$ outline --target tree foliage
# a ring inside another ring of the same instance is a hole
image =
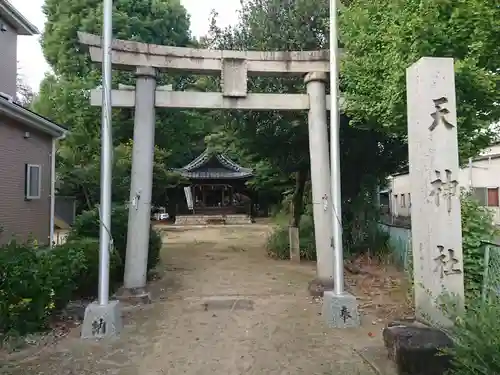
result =
[[[89,210],[99,203],[100,191],[100,142],[94,138],[87,138],[84,134],[76,133],[58,149],[58,156],[60,160],[58,171],[58,176],[63,176],[64,180],[59,189],[59,193],[63,195],[76,195],[77,201],[81,203],[83,207],[78,207]],[[114,148],[112,183],[112,202],[128,202],[131,179],[132,153],[133,142],[130,141],[119,145]],[[153,178],[153,190],[152,203],[165,204],[168,200],[167,192],[169,188],[176,186],[183,180],[179,175],[169,171],[165,166],[170,155],[167,151],[156,147],[154,153]]]
[[[35,94],[30,86],[27,84],[22,76],[18,75],[16,81],[16,97],[15,99],[16,103],[25,107],[29,107],[35,98]]]
[[[89,55],[85,49],[78,43],[77,32],[82,31],[101,35],[102,27],[102,10],[103,2],[99,0],[70,0],[62,2],[57,0],[46,0],[43,9],[47,21],[43,35],[42,44],[45,57],[57,75],[84,77],[93,70]],[[181,5],[179,0],[118,0],[113,2],[113,36],[119,39],[128,39],[143,42],[168,45],[185,46],[191,42],[189,18],[185,8]]]
[[[472,196],[471,192],[464,192],[461,197],[461,220],[462,224],[463,252],[465,295],[468,302],[478,300],[481,294],[482,290],[484,271],[484,246],[483,241],[494,242],[498,234],[498,230],[493,222],[493,214],[487,207],[481,206],[479,202]],[[497,275],[492,276],[497,280]]]
[[[346,97],[347,107],[341,121],[341,165],[344,221],[348,227],[345,236],[347,241],[361,235],[348,232],[355,227],[359,228],[369,215],[362,207],[373,200],[374,189],[386,176],[399,170],[407,161],[406,98],[405,69],[422,56],[453,56],[456,61],[460,156],[467,157],[475,154],[491,142],[493,135],[488,127],[499,119],[498,68],[498,9],[491,0],[476,0],[472,2],[444,0],[436,1],[376,0],[354,0],[345,3],[340,12],[340,42],[345,52],[341,68],[341,89]],[[205,42],[210,48],[261,50],[317,50],[329,47],[329,1],[291,0],[284,3],[278,0],[244,0],[239,21],[233,28],[220,29],[214,14],[210,33]],[[306,113],[264,112],[234,112],[229,115],[223,115],[225,127],[211,142],[226,145],[237,141],[246,158],[258,165],[256,182],[272,186],[275,181],[280,191],[293,190],[294,181],[302,180],[312,166],[309,165]],[[306,91],[302,79],[258,77],[249,81],[249,91],[256,92],[296,93]],[[301,201],[297,196],[295,213],[299,218]],[[295,194],[300,195],[301,183],[295,185]]]
[[[308,178],[310,165],[307,117],[306,113],[270,111],[272,112],[235,112],[225,117],[225,131],[231,138],[240,140],[241,147],[256,161],[258,177],[256,181],[271,186],[275,184],[280,187],[281,192],[291,189],[294,193],[294,211],[296,223],[302,212],[302,197],[303,187]],[[210,46],[215,48],[261,50],[319,50],[328,46],[328,1],[295,0],[287,2],[286,6],[279,0],[248,0],[243,2],[239,23],[233,28],[223,30],[217,27],[216,16],[212,22],[211,35],[207,39]],[[341,132],[341,165],[343,173],[342,188],[344,195],[344,203],[349,205],[357,197],[364,194],[368,190],[373,190],[380,179],[399,167],[405,151],[399,140],[380,131],[376,128],[351,127],[347,117],[342,117]],[[278,78],[258,77],[249,81],[249,90],[253,92],[298,93],[306,91],[303,78]]]
[[[498,9],[492,0],[452,1],[353,0],[344,2],[340,16],[341,43],[347,52],[342,64],[342,88],[347,100],[347,107],[341,122],[341,162],[344,211],[348,223],[365,218],[357,212],[360,202],[371,201],[375,186],[389,174],[398,170],[407,160],[406,140],[405,69],[422,56],[452,56],[456,58],[460,150],[463,157],[474,154],[491,140],[492,135],[486,127],[499,118],[498,95],[498,22]],[[227,153],[241,163],[255,168],[257,176],[251,185],[272,201],[279,200],[284,192],[293,192],[295,224],[299,222],[303,204],[304,187],[309,177],[310,166],[307,117],[305,112],[251,111],[195,111],[158,109],[157,114],[156,141],[163,163],[170,167],[180,166],[198,155],[207,145]],[[77,41],[77,30],[100,34],[102,3],[97,0],[73,0],[63,3],[47,0],[44,9],[48,21],[43,37],[44,52],[56,74],[45,79],[35,105],[38,111],[71,128],[72,133],[65,143],[82,156],[92,154],[93,171],[98,170],[97,146],[99,138],[100,109],[90,107],[88,91],[100,84],[100,72]],[[238,24],[231,28],[221,29],[214,14],[209,35],[202,42],[208,48],[247,50],[315,50],[328,48],[328,0],[243,0]],[[186,46],[192,44],[188,16],[178,0],[139,1],[117,0],[114,4],[114,33],[116,37],[150,43]],[[305,93],[303,78],[252,77],[248,84],[250,92]],[[204,91],[219,91],[219,79],[207,77],[180,77],[161,74],[159,84],[172,83],[175,89],[194,89]],[[117,151],[133,137],[133,117],[129,109],[115,109],[113,113],[114,139]],[[114,72],[113,83],[133,84],[133,75],[125,72]],[[67,168],[61,168],[62,181],[76,181]],[[71,159],[61,160],[61,166],[71,166]],[[168,185],[175,182],[171,176],[163,176]],[[78,184],[68,182],[69,190],[77,189]],[[73,193],[83,195],[82,189]]]
[[[66,140],[62,141],[58,159],[59,193],[78,197],[81,209],[96,202],[99,183],[101,108],[90,106],[89,92],[101,84],[100,66],[91,62],[88,51],[79,44],[77,37],[78,30],[101,35],[102,19],[102,0],[73,0],[62,3],[54,0],[46,0],[44,8],[47,22],[42,41],[43,51],[54,72],[42,81],[39,95],[33,106],[36,111],[68,127],[71,131]],[[193,158],[204,149],[203,138],[213,126],[213,121],[208,121],[205,113],[181,110],[157,109],[155,137],[157,148],[155,152],[155,177],[153,189],[153,203],[162,205],[166,203],[165,189],[180,180],[172,174],[164,172],[170,167],[179,167]],[[178,0],[139,1],[119,0],[113,3],[113,32],[115,37],[149,43],[185,46],[190,44],[189,18],[185,9]],[[128,200],[128,187],[130,164],[130,141],[133,137],[134,121],[133,111],[126,108],[114,108],[112,120],[115,150],[114,199],[120,202]],[[181,89],[192,81],[191,77],[170,76],[158,74],[158,85],[173,84],[176,89]],[[113,71],[113,84],[136,84],[132,72]],[[78,166],[72,171],[72,165]]]
[[[347,114],[358,124],[363,123],[406,140],[406,88],[405,69],[422,57],[453,57],[455,61],[459,143],[462,160],[477,153],[490,144],[495,134],[488,128],[500,119],[500,78],[498,74],[500,62],[500,9],[496,0],[377,0],[355,0],[341,12],[340,30],[342,43],[346,53],[342,63],[342,88],[347,100]]]

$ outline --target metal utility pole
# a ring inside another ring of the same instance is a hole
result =
[[[340,149],[340,143],[339,130],[340,126],[339,89],[339,54],[338,43],[337,20],[337,0],[330,0],[330,96],[331,100],[330,123],[330,154],[331,176],[331,190],[333,210],[333,234],[334,256],[334,294],[339,295],[344,294],[343,246],[342,245],[342,222],[341,199]]]
[[[112,49],[111,45],[112,39],[112,0],[103,0],[103,50],[102,77],[102,114],[101,137],[101,172],[100,181],[101,185],[100,204],[100,249],[98,303],[102,306],[109,304],[109,259],[111,240],[111,199],[112,177],[112,141],[111,118],[112,113],[111,98],[111,88],[112,74],[111,57]]]

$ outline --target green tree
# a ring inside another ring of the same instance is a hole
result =
[[[99,181],[100,171],[100,144],[98,139],[88,136],[83,129],[77,129],[69,141],[61,145],[58,150],[58,156],[60,160],[58,171],[58,177],[64,182],[59,189],[59,193],[63,195],[76,195],[77,200],[80,204],[79,211],[92,209],[99,201],[100,193],[100,185]],[[128,201],[131,177],[132,155],[132,141],[117,145],[114,149],[113,160],[113,180],[112,201],[122,203]],[[177,185],[182,181],[181,177],[165,168],[165,163],[169,156],[168,152],[156,147],[154,154],[153,177],[153,192],[152,201],[153,205],[166,205],[168,201],[167,190],[172,187]]]
[[[309,165],[307,127],[307,118],[305,113],[292,113],[272,111],[264,112],[248,112],[234,112],[228,115],[222,115],[227,131],[240,141],[240,145],[250,156],[256,166],[257,178],[254,182],[257,188],[264,188],[278,182],[274,187],[282,187],[281,192],[294,189],[292,226],[298,226],[303,207],[302,201],[304,188],[309,172]],[[322,44],[320,27],[316,24],[316,20],[321,20],[323,11],[328,12],[327,8],[319,8],[310,1],[296,1],[284,6],[282,1],[274,0],[244,1],[240,16],[240,22],[232,29],[223,30],[217,27],[216,14],[213,15],[211,33],[207,39],[210,47],[225,49],[254,50],[285,50],[320,49]],[[291,93],[304,91],[303,80],[292,78],[285,79],[259,78],[249,80],[249,90],[255,92],[274,92]],[[311,27],[304,22],[309,15],[314,15]]]
[[[77,31],[83,31],[96,34],[101,34],[102,28],[102,10],[103,2],[99,0],[70,0],[62,2],[57,0],[46,0],[43,9],[47,20],[42,40],[42,44],[44,55],[56,74],[71,77],[77,76],[84,77],[94,69],[87,53],[78,42]],[[119,39],[128,39],[147,43],[182,46],[187,46],[191,41],[189,18],[186,10],[181,4],[179,0],[115,0],[113,4],[113,36]]]
[[[309,177],[310,164],[309,159],[308,129],[306,113],[272,112],[235,112],[225,117],[225,131],[232,138],[238,139],[241,147],[257,164],[257,183],[280,188],[281,192],[293,190],[293,212],[295,216],[292,225],[298,225],[303,208],[303,194],[305,184]],[[278,0],[247,0],[243,4],[239,23],[233,28],[223,30],[217,27],[216,14],[212,23],[211,33],[205,42],[212,48],[263,50],[316,50],[328,47],[328,1],[298,0],[290,0],[285,4]],[[404,156],[405,149],[399,140],[372,128],[349,126],[349,119],[343,116],[341,125],[342,177],[342,188],[347,217],[356,216],[348,211],[356,197],[363,196],[366,191],[373,193],[376,184],[389,173],[398,168]],[[275,92],[289,93],[306,92],[302,78],[266,78],[260,77],[252,79],[249,83],[249,90],[253,92]]]
[[[100,66],[91,62],[88,52],[78,43],[77,32],[82,31],[100,34],[102,26],[102,0],[73,0],[62,3],[54,0],[46,0],[44,10],[47,20],[42,40],[43,51],[54,71],[54,75],[48,75],[41,84],[40,92],[33,106],[36,111],[70,128],[71,132],[63,143],[59,158],[60,192],[81,197],[81,207],[86,206],[89,202],[84,196],[89,194],[91,203],[95,203],[95,188],[98,184],[99,147],[101,108],[90,106],[89,95],[90,90],[99,86],[101,82]],[[119,0],[114,2],[113,17],[113,33],[116,38],[134,40],[149,43],[185,46],[190,44],[189,18],[185,9],[178,0],[143,0],[137,1]],[[204,113],[181,110],[157,109],[155,138],[164,168],[182,166],[204,149],[203,139],[213,124]],[[113,139],[117,152],[133,138],[133,111],[125,108],[114,108],[113,113]],[[158,85],[170,83],[180,90],[192,81],[191,77],[171,77],[161,73],[158,78]],[[132,72],[113,71],[113,84],[135,84]],[[128,196],[123,179],[115,177],[114,182],[125,188],[114,187],[115,199],[122,201]],[[85,186],[71,171],[72,158],[79,160],[82,167],[78,173],[86,173]],[[164,185],[154,182],[153,197],[165,199]],[[176,179],[168,175],[168,187]]]
[[[341,12],[340,23],[341,40],[347,53],[342,61],[342,89],[347,100],[347,114],[357,123],[363,123],[387,133],[396,135],[406,141],[406,92],[405,69],[423,56],[440,57],[454,57],[455,64],[460,155],[463,160],[478,153],[481,149],[490,144],[494,134],[489,127],[500,119],[500,77],[497,70],[500,64],[500,9],[496,0],[355,0]]]
[[[25,107],[29,107],[33,101],[35,96],[35,94],[30,86],[27,84],[22,76],[18,76],[17,79],[16,86],[17,89],[15,101],[19,104]]]
[[[345,51],[341,72],[341,89],[346,97],[347,107],[341,125],[341,154],[342,186],[345,222],[352,226],[352,220],[364,217],[354,208],[360,206],[359,201],[370,201],[376,184],[399,169],[407,162],[407,143],[405,92],[405,69],[422,56],[453,56],[456,60],[457,94],[459,106],[459,135],[460,153],[463,158],[473,155],[492,141],[493,134],[488,127],[500,118],[498,81],[499,45],[499,8],[493,0],[456,1],[446,0],[376,0],[353,0],[345,2],[340,11],[340,42]],[[213,48],[276,50],[312,50],[329,48],[328,0],[292,0],[285,2],[274,0],[245,0],[243,4],[239,23],[233,28],[221,30],[215,20],[206,43]],[[232,121],[226,121],[226,130],[241,141],[241,146],[251,155],[258,156],[277,169],[290,183],[308,168],[307,122],[304,114],[250,112],[231,114]],[[256,78],[249,83],[250,90],[264,92],[305,92],[301,79],[282,79]],[[300,183],[294,191],[300,193]]]

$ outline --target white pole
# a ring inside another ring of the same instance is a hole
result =
[[[111,217],[111,195],[112,161],[111,104],[111,52],[112,30],[112,0],[103,0],[103,53],[102,76],[102,102],[101,149],[101,184],[100,207],[100,249],[98,303],[102,306],[109,303],[109,264]]]
[[[49,234],[50,248],[54,247],[54,243],[55,209],[55,181],[56,159],[56,138],[52,138],[51,162],[51,175],[50,198],[50,230]]]
[[[472,158],[469,158],[469,166],[468,164],[469,172],[469,190],[472,189],[473,170]]]
[[[331,101],[330,124],[330,154],[331,176],[331,190],[333,210],[333,234],[334,256],[334,294],[339,295],[344,294],[343,250],[342,241],[342,226],[340,164],[340,142],[339,133],[340,121],[339,98],[339,80],[338,47],[337,22],[337,0],[330,0],[330,93]]]

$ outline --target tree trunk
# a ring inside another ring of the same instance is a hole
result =
[[[300,242],[299,231],[300,221],[303,210],[303,196],[307,179],[307,173],[304,171],[298,171],[296,174],[296,183],[295,188],[292,199],[291,206],[291,216],[289,230],[289,238],[290,260],[296,262],[300,262]]]

